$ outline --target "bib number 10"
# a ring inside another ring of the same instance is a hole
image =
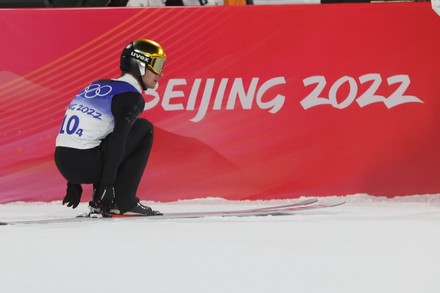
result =
[[[77,135],[81,137],[83,133],[83,129],[79,128],[79,122],[80,120],[78,116],[74,115],[73,115],[69,117],[65,115],[61,126],[60,133],[63,134],[65,133],[69,135],[73,135],[73,134]]]

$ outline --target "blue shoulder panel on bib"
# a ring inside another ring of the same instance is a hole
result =
[[[124,82],[109,80],[103,80],[99,81],[96,81],[92,83],[84,89],[76,96],[72,102],[75,103],[81,102],[86,104],[103,113],[111,113],[111,101],[114,96],[120,93],[125,92],[138,92],[135,87],[128,83]]]

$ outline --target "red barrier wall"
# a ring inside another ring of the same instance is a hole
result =
[[[150,161],[138,192],[142,199],[165,201],[197,197],[216,196],[232,199],[288,198],[301,196],[342,195],[357,193],[391,196],[440,192],[440,89],[438,79],[440,75],[440,19],[432,10],[429,3],[398,3],[394,4],[312,5],[135,9],[82,9],[0,10],[0,67],[0,203],[20,200],[45,201],[62,199],[66,184],[55,168],[53,160],[54,143],[66,105],[80,89],[95,79],[117,77],[119,55],[124,45],[133,39],[144,37],[156,40],[164,46],[168,57],[164,78],[158,89],[145,95],[147,106],[143,116],[155,124],[155,140]]]

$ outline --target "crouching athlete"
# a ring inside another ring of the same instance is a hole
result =
[[[100,80],[93,82],[74,97],[67,109],[58,135],[56,139],[55,162],[58,169],[67,182],[67,191],[62,203],[69,207],[76,208],[80,202],[82,193],[81,184],[93,184],[94,191],[90,205],[91,211],[105,215],[118,214],[148,216],[160,214],[149,207],[142,205],[136,195],[139,184],[148,160],[153,140],[153,125],[146,119],[138,118],[144,108],[145,102],[141,94],[143,90],[154,88],[163,74],[163,67],[166,57],[162,47],[156,42],[145,39],[140,39],[132,42],[123,49],[120,60],[120,68],[122,72],[119,78],[108,80]]]

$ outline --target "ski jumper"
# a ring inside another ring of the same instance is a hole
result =
[[[67,109],[56,141],[55,162],[60,172],[69,183],[76,184],[93,184],[95,189],[101,186],[113,186],[115,190],[115,202],[121,212],[127,211],[136,206],[139,200],[135,195],[148,160],[153,140],[153,126],[149,121],[137,117],[142,113],[145,103],[141,93],[141,89],[134,78],[128,74],[116,80],[102,80],[93,82],[74,97]]]

